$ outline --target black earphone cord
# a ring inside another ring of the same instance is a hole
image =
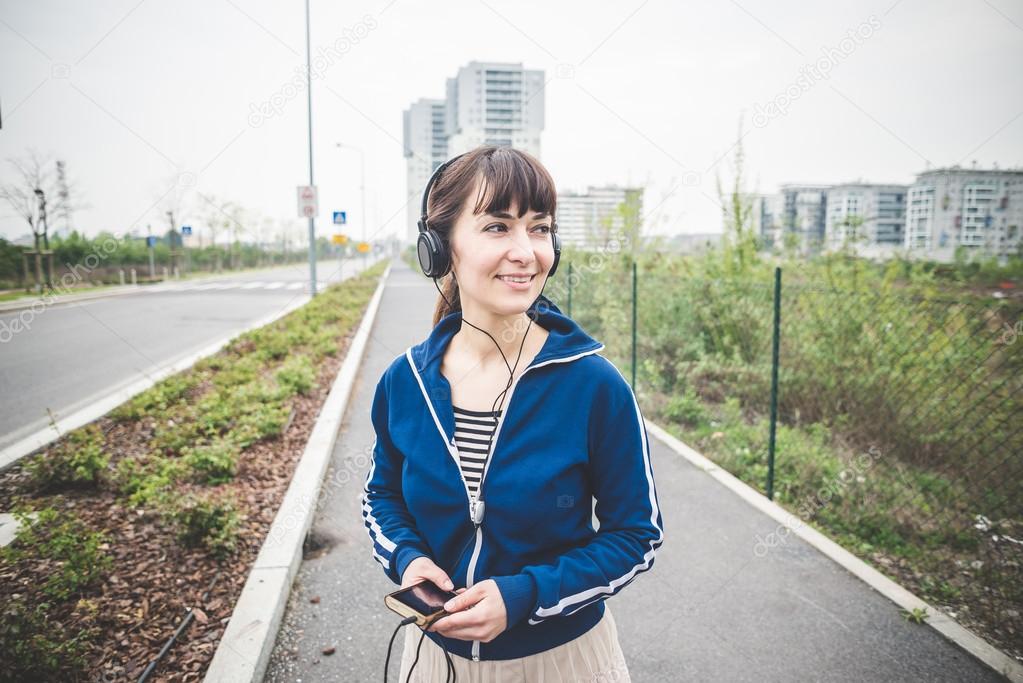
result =
[[[527,315],[529,321],[521,343],[514,369],[509,363],[500,346],[490,333],[470,323],[463,316],[462,321],[490,337],[497,347],[509,371],[509,379],[504,390],[495,398],[491,412],[496,412],[496,406],[499,398],[502,410],[504,406],[504,400],[514,380],[514,371],[517,367],[522,354],[526,337],[533,321],[532,317]],[[447,668],[445,683],[450,679],[453,683],[457,683],[457,677],[454,666],[443,635],[439,634],[444,651]],[[398,631],[405,626],[416,621],[416,617],[408,617],[397,626],[392,634],[385,663],[384,683],[387,682],[388,669],[393,643]],[[426,629],[421,629],[422,633],[416,652],[416,657],[409,670],[405,683],[410,683],[412,674],[419,659],[420,650],[427,633]],[[491,432],[488,443],[487,452],[484,462],[484,470],[489,457],[498,421],[495,414],[495,430]],[[435,286],[448,305],[449,309],[453,309],[452,305],[438,285],[436,278],[432,278]],[[473,538],[471,535],[469,540],[463,548],[455,564],[457,566]],[[538,296],[542,295],[547,279],[545,274],[544,283]],[[480,525],[474,522],[476,529]]]

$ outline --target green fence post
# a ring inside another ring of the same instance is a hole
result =
[[[632,379],[632,386],[634,393],[636,390],[636,385],[637,329],[637,270],[636,261],[633,259],[632,266],[632,361],[632,367],[631,371]]]
[[[781,285],[781,267],[775,267],[774,288],[773,335],[770,407],[770,420],[767,489],[767,496],[769,500],[773,500],[774,473],[776,434],[777,412],[778,377],[780,333]]]
[[[568,264],[568,273],[567,296],[567,316],[571,319],[572,313],[572,264],[570,261]]]

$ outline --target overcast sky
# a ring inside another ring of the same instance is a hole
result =
[[[769,193],[785,182],[833,183],[854,180],[908,183],[929,164],[1023,167],[1023,2],[1006,0],[839,2],[683,2],[629,0],[619,3],[481,0],[457,2],[311,2],[311,50],[343,48],[323,61],[312,86],[315,176],[321,193],[319,231],[330,233],[329,210],[347,209],[359,237],[359,154],[334,147],[341,140],[365,150],[368,236],[405,235],[405,165],[401,143],[402,110],[419,97],[443,97],[445,80],[472,60],[517,62],[546,72],[546,118],[541,157],[561,190],[610,183],[646,185],[647,229],[662,234],[720,231],[715,173],[731,178],[730,156],[743,118],[748,189]],[[239,202],[256,214],[297,224],[295,186],[308,181],[306,91],[293,92],[305,61],[304,8],[299,0],[142,0],[75,2],[0,0],[0,183],[14,180],[7,158],[24,157],[30,148],[64,161],[89,207],[74,214],[76,226],[87,233],[165,227],[164,206],[179,197],[184,221],[201,225],[205,208],[196,190]],[[1,207],[0,234],[11,239],[28,232],[7,207]],[[254,116],[262,102],[281,104],[271,115]]]

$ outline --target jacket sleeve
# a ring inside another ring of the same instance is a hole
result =
[[[560,555],[553,564],[525,566],[518,574],[493,578],[500,589],[507,613],[508,629],[527,617],[529,625],[535,625],[553,617],[570,615],[588,605],[616,594],[639,574],[651,568],[663,538],[663,523],[656,492],[646,430],[638,403],[628,383],[611,362],[604,359],[612,368],[609,381],[601,385],[596,392],[589,421],[590,453],[589,475],[592,483],[600,529],[586,544]]]
[[[372,404],[371,415],[376,437],[373,449],[373,456],[362,493],[362,516],[372,544],[372,555],[382,566],[387,576],[396,584],[400,585],[403,574],[409,563],[420,556],[430,556],[430,551],[420,536],[414,520],[404,502],[401,479],[404,456],[393,444],[388,430],[387,375],[386,371],[377,386]]]

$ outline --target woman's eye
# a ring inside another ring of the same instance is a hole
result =
[[[487,225],[486,231],[490,231],[490,229],[496,227],[503,228],[507,227],[503,224],[499,223],[495,224],[492,224],[488,226]]]
[[[545,225],[536,226],[536,229],[542,229],[542,232],[545,234],[549,233],[551,229],[549,225],[543,224]]]

